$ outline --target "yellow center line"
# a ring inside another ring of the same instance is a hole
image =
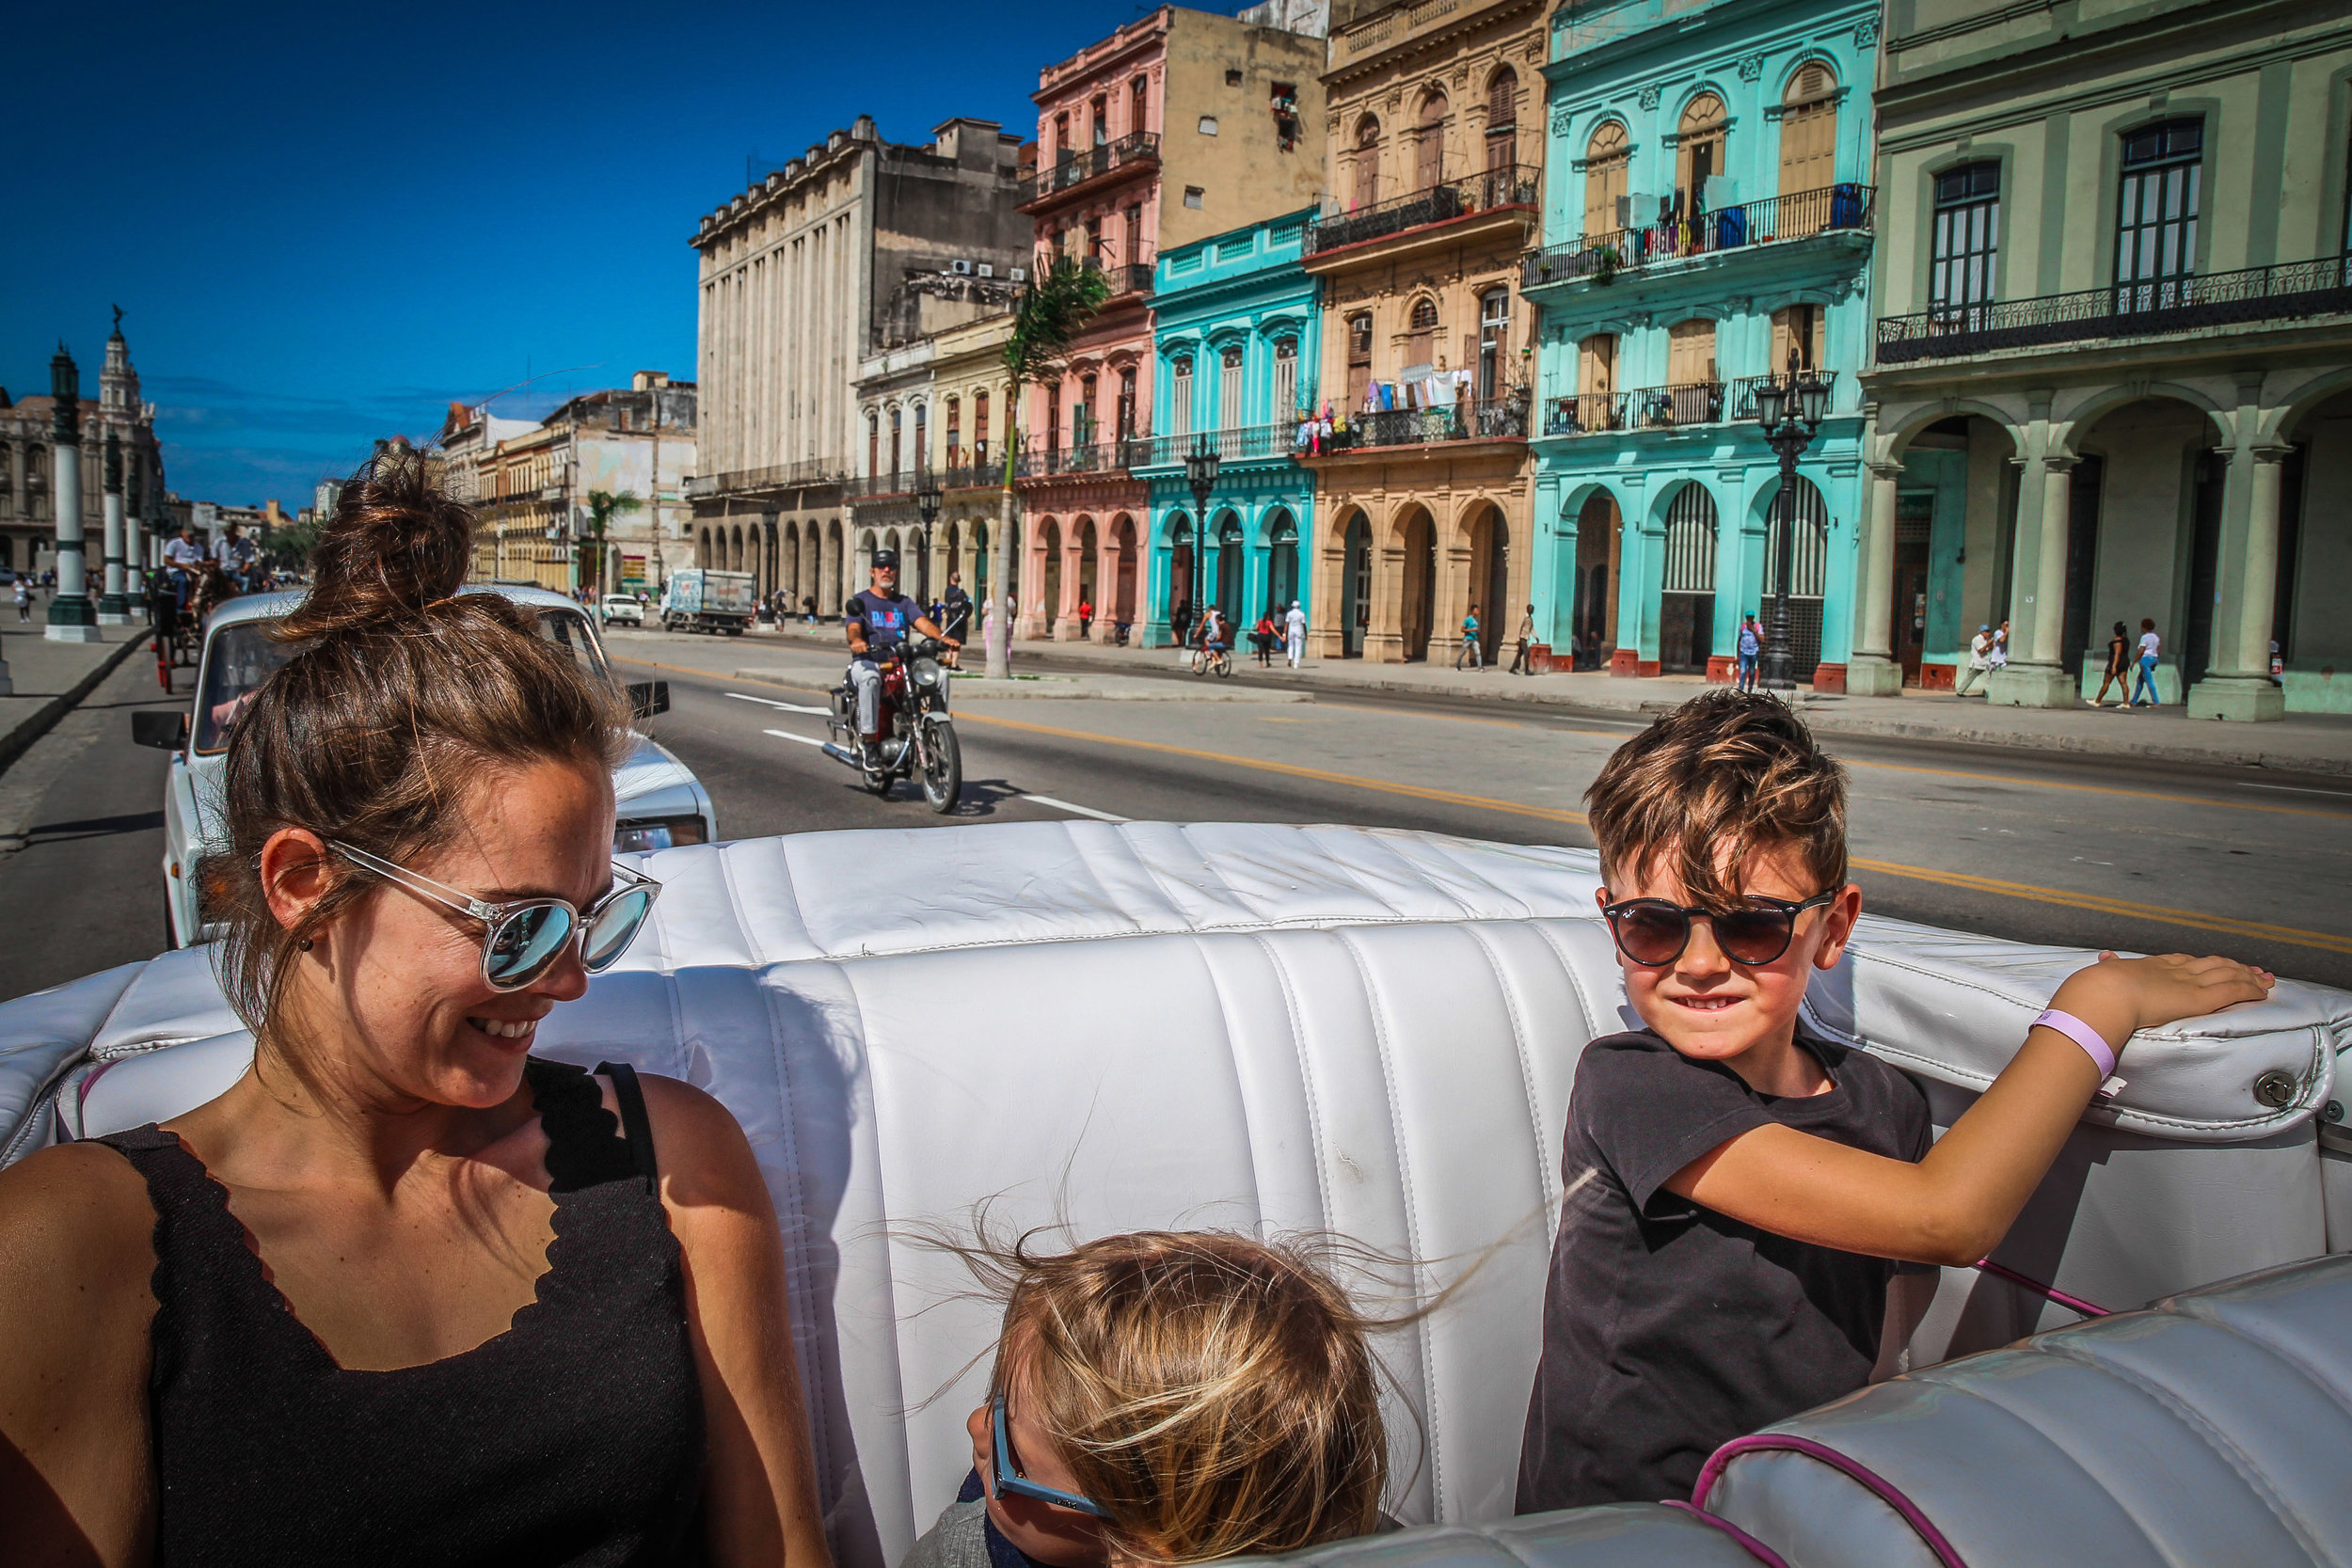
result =
[[[2352,954],[2352,939],[2327,933],[2203,913],[1874,859],[1854,858],[1851,863],[1856,869],[1992,895],[2062,906],[2112,917],[2167,924],[2227,935]],[[1387,794],[1588,827],[1585,814],[1220,752],[1161,742],[1133,739],[967,712],[961,721],[1031,733],[1184,757]]]
[[[2234,809],[2319,816],[2344,821],[2348,813],[2325,809],[2180,795],[2159,791],[2053,781],[2023,779],[1999,774],[1839,758],[1844,766],[1994,783],[2023,788],[2057,789],[2156,800],[2169,803],[2205,805]]]

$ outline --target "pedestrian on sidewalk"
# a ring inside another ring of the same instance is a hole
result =
[[[950,572],[943,601],[944,617],[939,623],[950,640],[961,641],[968,641],[964,634],[971,623],[972,602],[968,593],[961,587],[960,572]]]
[[[1533,675],[1534,672],[1531,651],[1535,637],[1534,606],[1529,603],[1517,629],[1515,657],[1508,673]]]
[[[1302,667],[1307,626],[1307,619],[1299,601],[1293,600],[1284,618],[1285,624],[1288,663],[1293,670]]]
[[[2104,709],[2106,697],[2110,684],[2116,687],[2121,700],[2117,706],[2128,705],[2132,645],[2125,623],[2119,620],[2113,624],[2113,631],[2107,645],[2106,666],[2101,686],[2089,705]]]
[[[2130,706],[2141,706],[2140,695],[2143,690],[2146,696],[2145,705],[2154,706],[2160,705],[2156,678],[2161,650],[2161,641],[2153,619],[2143,617],[2138,643],[2138,666]]]
[[[1756,614],[1751,613],[1744,616],[1737,636],[1737,667],[1735,686],[1743,693],[1756,690],[1761,647],[1761,640]]]
[[[1992,651],[1994,646],[1990,625],[1981,625],[1970,642],[1968,662],[1956,686],[1954,696],[1966,696],[1976,684],[1985,679],[1992,667]]]
[[[1089,596],[1082,596],[1078,612],[1081,625],[1081,640],[1087,639],[1089,635],[1091,623],[1094,616],[1094,609]]]
[[[817,618],[818,602],[814,594],[805,594],[802,602],[805,623],[811,626],[815,625]]]
[[[1454,665],[1455,671],[1461,671],[1466,658],[1473,670],[1484,673],[1483,652],[1479,641],[1480,629],[1476,606],[1473,602],[1469,608],[1461,624],[1462,638]]]
[[[1192,620],[1192,604],[1188,596],[1177,601],[1171,614],[1171,625],[1176,646],[1183,647],[1188,645]]]
[[[31,599],[30,592],[25,578],[20,575],[14,578],[14,599],[20,622],[30,620]]]
[[[2006,618],[1994,631],[1990,655],[1990,668],[1995,672],[2006,669],[2009,659],[2010,623]]]
[[[1269,608],[1251,630],[1251,641],[1261,667],[1270,668],[1272,654],[1280,639]]]

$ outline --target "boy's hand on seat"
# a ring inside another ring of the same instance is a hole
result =
[[[2049,1006],[2083,1019],[2119,1046],[2134,1032],[2210,1014],[2233,1004],[2267,999],[2276,978],[2269,972],[2222,957],[2172,954],[2127,959],[2104,950],[2094,964],[2074,974],[2060,986]]]

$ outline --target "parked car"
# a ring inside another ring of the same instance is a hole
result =
[[[623,624],[642,626],[644,620],[644,607],[633,595],[623,594],[607,594],[600,599],[599,612],[603,626]]]
[[[583,1067],[612,1060],[704,1086],[742,1123],[780,1218],[790,1268],[774,1308],[801,1361],[822,1513],[839,1568],[897,1564],[972,1468],[965,1413],[984,1400],[1001,1316],[957,1258],[918,1240],[985,1212],[999,1233],[1054,1240],[1173,1226],[1338,1233],[1399,1261],[1362,1279],[1376,1312],[1463,1280],[1440,1310],[1379,1341],[1395,1459],[1384,1512],[1415,1531],[1322,1546],[1289,1560],[1294,1568],[1690,1568],[2219,1564],[2309,1565],[2352,1561],[2344,1461],[2352,1430],[2352,1179],[2336,1065],[2352,1039],[2352,994],[2282,980],[2270,999],[2143,1033],[2114,1092],[2088,1111],[1994,1258],[2012,1277],[1949,1267],[1901,1375],[1724,1446],[1698,1501],[1764,1550],[1677,1505],[1644,1501],[1511,1518],[1554,1224],[1581,1183],[1561,1178],[1562,1134],[1583,1042],[1622,1027],[1623,977],[1597,907],[1593,852],[1330,825],[1040,822],[809,833],[664,851],[640,863],[666,890],[637,944],[540,1022],[533,1053]],[[43,1145],[165,1121],[223,1093],[253,1052],[203,954],[167,954],[0,1005],[0,1165]],[[1911,1075],[1946,1129],[2009,1058],[2058,980],[2093,955],[1866,916],[1836,967],[1811,979],[1808,1027]]]
[[[216,610],[204,626],[194,701],[187,711],[150,710],[132,715],[135,740],[174,752],[165,791],[164,879],[167,936],[172,947],[186,945],[218,934],[201,919],[199,881],[203,855],[218,846],[217,794],[236,714],[245,699],[296,651],[268,636],[269,627],[302,600],[298,592],[239,596]],[[717,841],[715,812],[706,788],[674,753],[640,734],[629,755],[613,775],[619,811],[614,845],[616,854]],[[616,680],[590,619],[572,599],[547,590],[501,584],[464,590],[498,593],[535,612],[541,635],[570,649],[597,677]],[[667,682],[648,682],[627,688],[640,718],[667,710]]]

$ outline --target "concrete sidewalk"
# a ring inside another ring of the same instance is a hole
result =
[[[57,642],[45,640],[44,601],[35,605],[32,621],[17,622],[10,608],[0,624],[0,657],[6,658],[14,694],[0,698],[0,770],[4,770],[87,695],[116,667],[146,646],[151,637],[146,626],[101,627],[99,642]]]
[[[1981,698],[1914,691],[1891,699],[1818,694],[1800,688],[1797,701],[1809,724],[1823,734],[1936,740],[2187,763],[2265,768],[2285,771],[2352,776],[2352,716],[2295,714],[2274,723],[2237,723],[2190,719],[2179,705],[2152,710],[2035,709],[1989,706]],[[1232,683],[1322,692],[1377,691],[1628,714],[1663,713],[1706,688],[1699,675],[1627,679],[1598,672],[1512,677],[1499,670],[1457,673],[1443,665],[1311,660],[1291,672],[1279,656],[1272,670],[1262,670],[1245,645]],[[1123,648],[1089,642],[1025,641],[1013,644],[1014,669],[1040,658],[1124,673],[1175,674],[1181,664],[1177,649]],[[822,621],[816,626],[763,627],[752,634],[763,641],[838,646],[838,625]]]

